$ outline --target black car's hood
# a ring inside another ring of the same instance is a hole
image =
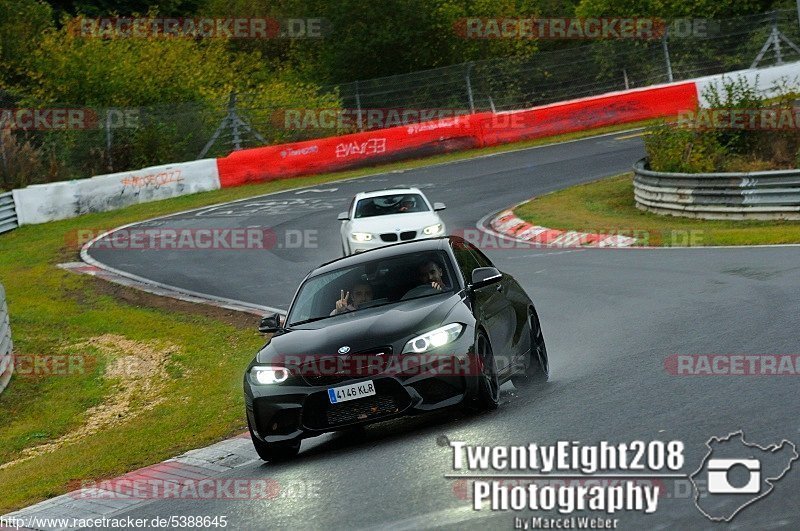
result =
[[[328,318],[296,327],[285,333],[276,335],[257,355],[257,363],[281,362],[286,356],[325,356],[336,355],[340,347],[346,346],[350,347],[350,354],[382,346],[393,345],[441,325],[452,308],[461,301],[459,294],[455,293],[448,297],[436,295],[385,306],[361,310]]]

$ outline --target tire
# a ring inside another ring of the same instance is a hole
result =
[[[531,349],[527,356],[524,370],[521,372],[512,376],[512,382],[516,388],[524,388],[544,385],[549,379],[549,361],[545,342],[543,336],[539,319],[534,309],[529,310],[529,319],[531,330]]]
[[[487,337],[483,332],[479,332],[476,338],[474,350],[475,352],[475,365],[479,372],[476,376],[477,380],[475,395],[465,403],[467,409],[477,412],[481,412],[495,410],[499,406],[500,386],[492,350],[491,345]]]
[[[298,454],[300,447],[300,442],[292,443],[267,443],[258,439],[255,435],[248,417],[248,425],[253,445],[258,455],[263,461],[276,462],[289,460],[293,458]]]

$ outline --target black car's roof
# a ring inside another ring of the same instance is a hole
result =
[[[378,248],[337,259],[323,264],[309,273],[309,277],[346,267],[353,266],[365,262],[413,253],[423,251],[434,251],[446,248],[446,242],[462,240],[461,238],[453,236],[444,236],[446,237],[433,238],[399,243]]]

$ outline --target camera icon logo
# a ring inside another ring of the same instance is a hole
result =
[[[758,494],[761,489],[761,463],[756,459],[709,459],[707,466],[708,473],[707,480],[707,488],[709,494]],[[729,479],[729,473],[736,467],[741,467],[745,467],[749,472],[749,478],[746,484],[739,486],[734,486]]]

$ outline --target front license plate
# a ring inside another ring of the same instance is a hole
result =
[[[347,401],[369,396],[372,396],[376,394],[374,384],[372,380],[362,382],[328,389],[328,392],[330,403],[334,404]]]

